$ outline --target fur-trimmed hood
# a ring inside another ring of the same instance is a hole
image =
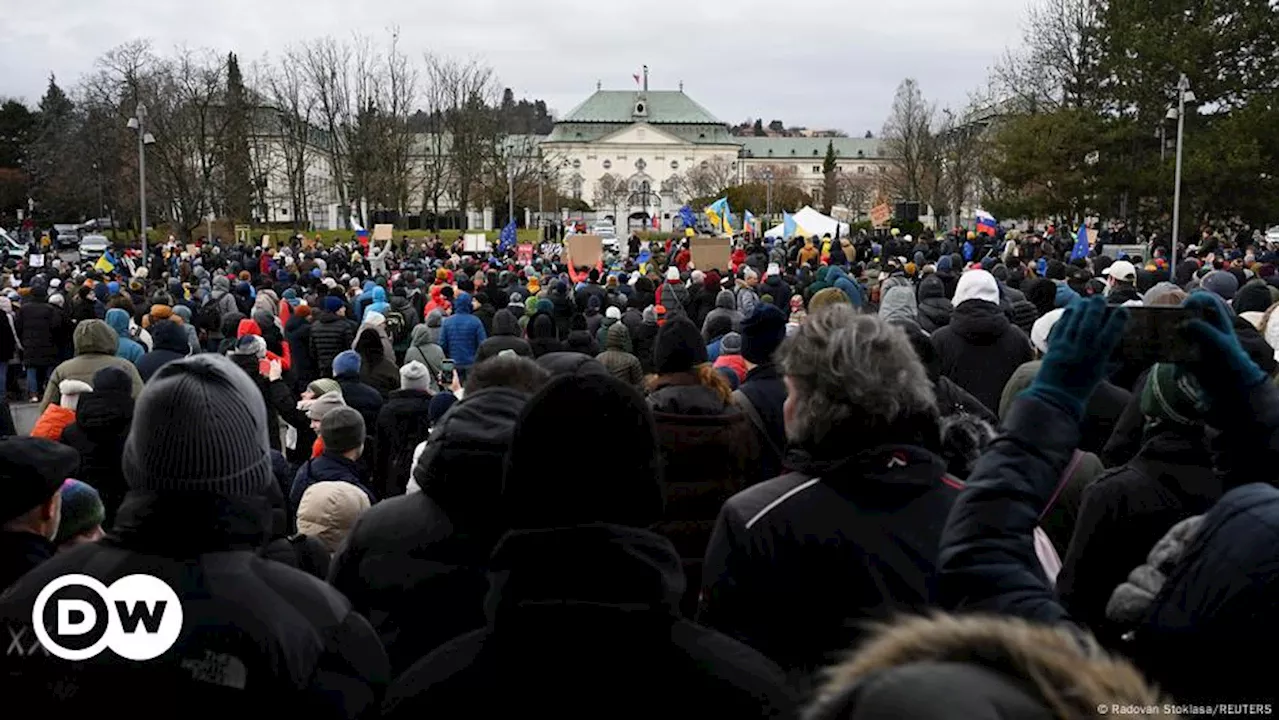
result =
[[[1105,654],[1090,636],[1014,618],[938,615],[931,617],[911,617],[887,627],[848,660],[827,670],[826,680],[804,717],[808,720],[849,719],[868,717],[908,717],[920,720],[963,717],[972,720],[1007,718],[1067,718],[1096,717],[1099,705],[1161,706],[1161,697],[1128,661]]]

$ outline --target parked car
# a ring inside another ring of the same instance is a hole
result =
[[[16,239],[2,228],[0,228],[0,260],[12,258],[17,259],[27,256],[29,244]]]
[[[103,235],[93,234],[89,234],[83,236],[80,240],[78,248],[81,257],[96,258],[102,256],[111,246],[111,241]]]
[[[595,223],[590,230],[590,234],[598,235],[602,240],[603,245],[609,247],[616,246],[618,242],[615,226],[610,223]]]

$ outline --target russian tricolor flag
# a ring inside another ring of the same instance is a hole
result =
[[[997,233],[997,222],[993,215],[983,210],[979,209],[975,211],[976,225],[976,232],[980,233],[984,233],[994,237]]]

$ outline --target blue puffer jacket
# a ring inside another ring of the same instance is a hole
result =
[[[439,337],[439,344],[447,358],[452,359],[458,368],[470,368],[474,363],[477,350],[487,337],[482,321],[472,314],[472,296],[464,292],[457,296],[454,303],[454,315],[444,320]]]
[[[119,308],[113,308],[107,311],[105,321],[116,332],[118,339],[116,356],[127,360],[136,365],[146,353],[144,347],[139,343],[131,338],[129,328],[129,315],[126,310]]]
[[[845,293],[852,305],[856,308],[862,307],[865,299],[860,285],[849,277],[841,267],[831,266],[828,271],[827,278],[828,283]]]

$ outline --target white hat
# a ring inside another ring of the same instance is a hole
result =
[[[678,268],[674,266],[667,268],[666,277],[667,280],[679,280],[680,274]]]
[[[1030,338],[1035,349],[1042,354],[1047,353],[1049,336],[1054,325],[1062,316],[1065,312],[1065,308],[1057,308],[1047,313],[1036,320],[1032,327]]]
[[[780,275],[780,268],[778,263],[770,263],[767,268],[766,273],[766,277],[768,277]]]
[[[1132,282],[1136,280],[1136,268],[1131,262],[1120,260],[1111,264],[1106,270],[1104,274],[1117,280]]]
[[[617,320],[621,319],[621,312],[617,306],[610,306],[606,311],[606,318]]]

